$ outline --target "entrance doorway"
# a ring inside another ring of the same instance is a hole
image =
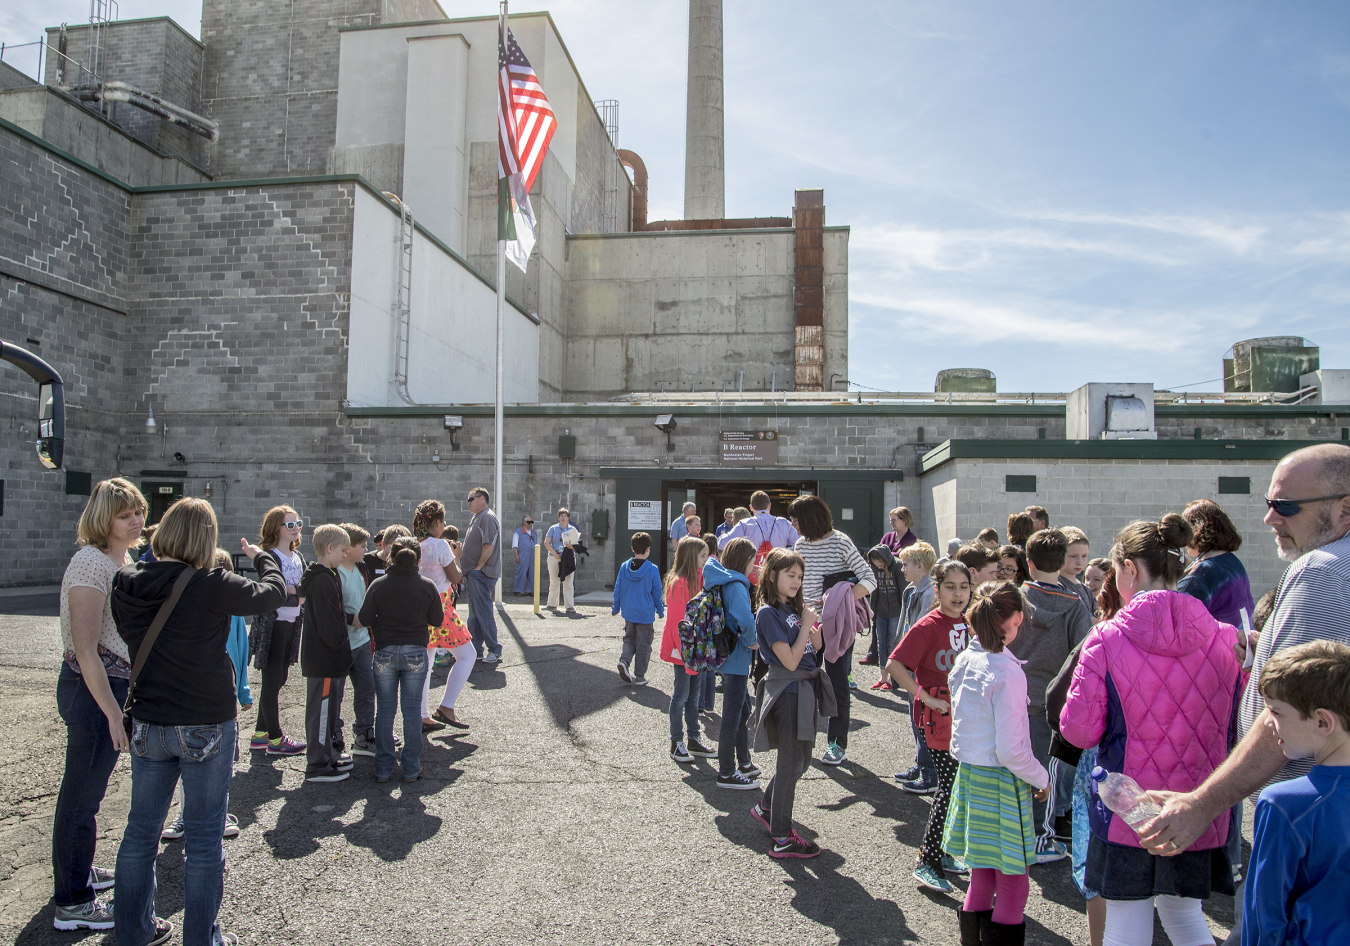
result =
[[[183,495],[183,481],[174,482],[143,482],[140,487],[149,505],[146,520],[147,525],[156,524],[161,520],[167,509]]]
[[[666,522],[673,522],[680,514],[685,502],[694,502],[705,534],[715,531],[724,522],[724,510],[728,508],[744,507],[748,509],[752,492],[761,490],[769,494],[771,501],[770,513],[787,518],[790,504],[801,495],[813,495],[818,493],[818,482],[813,480],[767,481],[686,480],[663,483],[663,493],[666,498]],[[663,575],[672,562],[668,529],[662,544],[662,555],[660,563]]]

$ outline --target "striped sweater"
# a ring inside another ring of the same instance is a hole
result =
[[[1264,626],[1255,651],[1253,668],[1242,698],[1239,715],[1240,733],[1245,737],[1266,705],[1259,691],[1259,679],[1266,663],[1273,654],[1288,647],[1317,640],[1333,640],[1350,645],[1350,533],[1339,539],[1303,555],[1289,566],[1280,582],[1274,610]],[[1290,761],[1274,780],[1281,781],[1306,775],[1312,769],[1312,760]]]
[[[799,537],[793,549],[804,558],[805,572],[802,589],[804,603],[819,612],[823,596],[823,581],[826,575],[841,571],[852,571],[869,592],[876,590],[877,582],[872,569],[852,541],[845,533],[836,530],[822,539],[814,541]]]

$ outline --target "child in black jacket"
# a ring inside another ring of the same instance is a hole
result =
[[[347,627],[353,617],[345,613],[340,576],[336,569],[346,555],[350,544],[347,532],[338,525],[321,525],[314,531],[313,544],[317,558],[306,571],[298,587],[299,594],[306,599],[301,636],[300,665],[307,684],[306,712],[307,754],[306,780],[312,782],[336,782],[348,778],[353,765],[350,756],[337,752],[334,747],[345,681],[353,663]]]

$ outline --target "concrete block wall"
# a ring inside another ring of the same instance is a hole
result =
[[[103,28],[100,74],[103,80],[119,80],[201,115],[201,84],[203,45],[169,17],[117,21]],[[175,154],[200,167],[204,160],[205,139],[125,103],[108,103],[107,117],[133,137],[163,153]],[[67,28],[67,58],[85,63],[91,28],[86,24]],[[45,83],[57,85],[59,28],[47,28],[47,39],[52,50],[47,56]],[[67,65],[66,84],[78,81],[78,72]]]
[[[261,0],[204,0],[201,37],[206,47],[203,71],[203,105],[207,114],[221,123],[221,140],[209,149],[209,169],[220,178],[252,178],[325,173],[336,127],[339,50],[338,27],[446,18],[436,0],[319,0],[282,4]]]
[[[1180,512],[1192,499],[1215,499],[1233,519],[1245,541],[1239,555],[1247,569],[1255,597],[1276,586],[1287,564],[1279,559],[1269,528],[1262,522],[1266,509],[1262,499],[1277,461],[1232,463],[1180,460],[1121,460],[1088,462],[1075,460],[1009,461],[960,459],[944,466],[953,469],[930,488],[927,475],[923,485],[935,506],[955,501],[950,521],[953,528],[940,533],[943,542],[954,535],[969,540],[986,526],[993,526],[1005,539],[1007,516],[1034,503],[1049,510],[1052,526],[1076,525],[1089,535],[1093,557],[1106,556],[1117,532],[1132,520],[1158,518],[1166,512]],[[1250,495],[1218,494],[1218,477],[1250,477]],[[1036,475],[1037,493],[1006,493],[1005,475]],[[955,483],[954,496],[947,499],[948,483]]]
[[[83,107],[71,98],[48,87],[32,86],[22,89],[0,91],[0,118],[7,120],[127,184],[138,186],[203,182],[209,180],[208,175],[181,157],[161,152],[128,134],[126,130]]]

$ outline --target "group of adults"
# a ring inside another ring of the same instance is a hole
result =
[[[575,613],[574,585],[579,555],[584,554],[580,533],[572,523],[570,511],[565,506],[557,511],[557,521],[546,530],[542,539],[548,577],[547,608],[556,611],[561,608],[570,613]],[[513,592],[516,596],[533,595],[535,580],[535,550],[542,543],[533,517],[526,515],[512,536],[512,547],[516,565],[513,583]]]

